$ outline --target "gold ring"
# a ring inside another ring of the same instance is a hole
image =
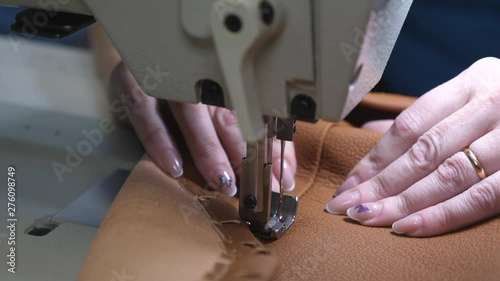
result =
[[[486,178],[486,174],[483,168],[475,154],[473,153],[471,149],[467,148],[466,147],[463,151],[471,163],[481,180],[485,178]]]

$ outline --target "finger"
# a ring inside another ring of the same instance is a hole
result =
[[[392,163],[384,170],[371,179],[341,194],[330,201],[328,205],[329,210],[335,213],[345,213],[347,209],[364,202],[373,202],[386,197],[397,195],[436,169],[438,165],[458,151],[460,151],[474,141],[491,129],[491,113],[487,110],[478,112],[477,107],[472,105],[468,105],[463,108],[441,122],[419,138],[415,144],[402,156]],[[474,116],[474,118],[469,118],[469,116]]]
[[[352,170],[348,177],[354,176],[358,177],[358,182],[363,182],[373,177],[398,158],[412,146],[420,136],[426,132],[435,125],[450,115],[464,106],[468,101],[472,93],[463,73],[453,79],[433,89],[421,97],[411,106],[397,117],[394,123],[368,155],[361,160]],[[353,186],[347,186],[342,189],[348,189]]]
[[[392,228],[395,233],[420,237],[433,236],[449,232],[480,221],[500,213],[500,171],[476,184],[466,191],[459,195],[449,200],[416,213],[394,223]]]
[[[292,142],[285,141],[285,150],[283,168],[283,187],[284,191],[292,191],[295,187],[296,160],[295,155],[295,150]],[[273,163],[272,169],[273,173],[277,180],[278,184],[278,192],[279,190],[279,183],[281,171],[281,141],[275,138],[273,142],[272,165]]]
[[[363,125],[362,128],[363,129],[375,131],[382,133],[386,133],[393,124],[394,122],[394,120],[390,119],[392,120],[377,120],[368,122]]]
[[[227,154],[228,158],[233,170],[238,170],[241,164],[242,157],[245,157],[246,151],[246,144],[241,133],[237,119],[233,111],[223,108],[213,106],[209,106],[209,111],[211,114],[215,129],[220,140]]]
[[[128,117],[137,135],[147,152],[156,164],[160,166],[162,170],[174,177],[179,177],[183,174],[182,159],[175,143],[168,130],[164,124],[159,113],[156,99],[145,95],[136,82],[122,61],[115,69],[112,74],[111,81],[111,95],[124,101],[127,107]]]
[[[430,175],[417,183],[402,193],[396,196],[387,198],[373,203],[366,203],[347,210],[348,216],[366,225],[375,226],[389,225],[411,214],[449,199],[461,193],[481,180],[478,174],[464,152],[458,152],[442,164]],[[490,151],[500,151],[500,130],[496,129],[472,143],[469,147],[480,161],[481,166],[485,169],[486,174],[491,174],[495,171],[500,170],[500,162],[497,155]]]
[[[272,191],[275,192],[279,193],[280,191],[279,181],[278,180],[274,174],[272,176]]]
[[[356,206],[349,208],[346,213],[352,219],[360,222],[365,225],[372,226],[383,226],[390,225],[396,221],[405,217],[411,214],[449,199],[459,194],[480,180],[479,177],[463,152],[459,152],[448,159],[427,177],[421,180],[400,194],[396,196],[389,197],[375,202],[362,203]]]
[[[176,102],[170,102],[170,108],[182,132],[194,161],[197,168],[210,187],[221,192],[226,195],[233,197],[236,193],[235,176],[228,159],[226,153],[219,140],[206,105],[198,104],[191,104]]]

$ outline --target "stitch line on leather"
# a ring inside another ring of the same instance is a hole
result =
[[[261,280],[266,280],[271,277],[267,274],[263,274],[257,269],[255,274],[251,274],[238,277],[234,271],[238,270],[241,272],[239,268],[244,264],[247,268],[253,268],[248,260],[258,255],[272,255],[269,250],[260,245],[257,249],[253,248],[253,251],[248,251],[248,244],[251,243],[257,246],[257,242],[251,241],[245,241],[237,237],[233,237],[229,227],[245,227],[242,222],[237,216],[233,221],[229,219],[218,221],[214,209],[217,205],[212,205],[206,201],[217,200],[213,203],[223,203],[225,199],[216,195],[207,195],[202,188],[196,185],[193,186],[191,182],[185,178],[182,177],[176,180],[180,187],[191,195],[195,201],[211,222],[212,227],[219,238],[219,245],[224,251],[215,263],[211,271],[205,274],[204,279],[209,281],[224,280],[238,280],[247,276],[257,277],[254,281]],[[207,204],[202,203],[207,202]]]
[[[241,224],[241,221],[239,220],[225,220],[221,221],[215,221],[215,223],[219,225],[230,224]]]
[[[204,195],[206,196],[200,196],[199,195],[198,200],[203,201],[209,200],[211,199],[215,199],[218,197],[214,196]]]
[[[212,223],[212,227],[215,227],[215,228],[217,233],[219,234],[223,234],[224,235],[219,235],[223,241],[227,241],[229,245],[233,243],[233,239],[230,233],[226,231],[225,227],[218,228],[214,226],[217,226],[215,225],[220,223],[216,220],[216,216],[212,209],[208,206],[204,206],[201,202],[203,200],[208,200],[206,199],[215,200],[224,200],[214,196],[196,195],[191,192],[196,199],[196,204],[200,205],[199,206],[210,220]],[[183,178],[178,179],[180,180],[184,180],[181,182],[179,181],[180,186],[185,189],[190,189],[187,187],[190,183]],[[200,198],[201,197],[204,199],[200,200]],[[228,251],[228,248],[224,249]]]
[[[181,177],[177,179],[177,181],[182,188],[189,194],[193,196],[198,196],[198,195],[193,193],[190,189],[186,187],[188,184],[186,180],[184,179],[186,178]]]
[[[193,197],[194,201],[193,203],[196,204],[205,215],[212,223],[215,221],[213,217],[214,217],[212,212],[211,214],[203,205],[200,201],[200,199],[203,200],[208,200],[213,197],[213,198],[217,198],[214,196],[203,196],[205,195],[200,196],[196,194],[193,193],[190,189],[186,187],[189,183],[184,178],[180,178],[176,181],[178,182],[180,187]]]
[[[202,209],[205,214],[212,222],[212,223],[216,222],[214,218],[215,216],[211,210],[209,210],[203,205],[199,199],[200,198],[195,198],[195,204],[196,204]]]
[[[335,127],[333,123],[332,126],[329,126],[325,133],[321,143],[321,154],[318,163],[317,169],[313,179],[309,187],[305,190],[301,195],[301,197],[306,195],[309,192],[310,188],[308,188],[313,185],[314,185],[314,183],[317,179],[317,175],[323,162],[325,160],[323,156],[324,139],[326,136],[330,131],[332,129]],[[318,200],[313,197],[312,197],[308,199],[315,202],[323,203],[323,202]]]
[[[226,233],[223,229],[219,228],[216,224],[212,224],[212,227],[217,234],[218,234],[221,239],[221,240],[228,241],[230,243],[232,243],[232,240],[228,239],[225,235]]]
[[[209,200],[224,200],[214,196],[198,195],[191,191],[197,190],[188,188],[189,182],[183,178],[177,180],[180,187],[194,197],[196,203],[203,211],[207,217],[212,222],[211,226],[220,239],[220,246],[224,251],[220,258],[220,260],[215,263],[213,270],[206,274],[205,279],[208,280],[220,280],[226,277],[231,268],[231,266],[237,262],[239,256],[243,255],[234,243],[231,234],[226,230],[224,225],[231,223],[232,225],[236,221],[241,224],[240,220],[228,221],[223,221],[219,222],[214,219],[216,217],[211,208],[203,206],[202,201]]]
[[[304,196],[309,190],[316,180],[321,166],[320,166],[322,159],[324,144],[326,137],[331,128],[335,127],[338,123],[332,123],[334,124],[330,124],[322,131],[320,139],[318,143],[319,143],[319,148],[315,159],[317,159],[314,171],[310,181],[306,184],[306,188],[302,191],[302,193],[297,195],[299,198]]]

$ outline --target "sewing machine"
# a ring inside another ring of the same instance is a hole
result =
[[[243,135],[248,143],[247,154],[242,163],[241,183],[239,187],[240,215],[249,225],[254,234],[270,239],[277,239],[287,231],[295,219],[298,201],[296,197],[271,191],[271,186],[273,138],[281,139],[282,152],[286,141],[292,141],[295,130],[295,120],[313,122],[320,118],[332,121],[342,120],[361,100],[379,80],[412,2],[411,0],[368,0],[346,1],[318,0],[225,0],[209,1],[181,0],[176,1],[62,0],[43,1],[33,0],[0,0],[0,4],[29,8],[18,15],[11,29],[22,33],[53,38],[61,38],[97,22],[101,24],[133,75],[147,94],[163,99],[220,106],[235,110]]]

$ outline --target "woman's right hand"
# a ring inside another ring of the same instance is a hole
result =
[[[243,138],[234,112],[227,109],[199,104],[192,104],[176,102],[168,102],[172,115],[179,126],[197,168],[210,187],[229,196],[234,196],[237,191],[235,179],[235,171],[239,168],[246,151],[246,143]],[[124,121],[128,119],[147,152],[156,164],[173,177],[180,177],[183,173],[183,161],[170,130],[164,122],[161,113],[161,103],[158,99],[145,95],[123,62],[120,62],[111,72],[109,79],[109,89],[111,106],[117,101],[121,102],[125,101],[127,112],[115,117]],[[284,190],[289,191],[295,187],[294,177],[297,166],[293,145],[287,145],[284,166]],[[280,159],[280,151],[276,148],[273,152],[273,186],[275,190],[278,186]]]

